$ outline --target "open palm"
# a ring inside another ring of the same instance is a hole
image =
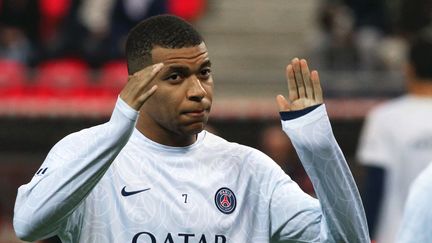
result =
[[[323,103],[323,96],[318,74],[315,70],[311,72],[308,67],[306,60],[302,59],[294,58],[291,63],[287,65],[286,72],[288,87],[288,100],[282,95],[278,95],[276,98],[278,106],[280,111],[292,111],[299,110],[315,105]]]

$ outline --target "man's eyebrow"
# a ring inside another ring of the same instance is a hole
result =
[[[189,68],[184,66],[178,65],[174,65],[172,66],[168,66],[168,68],[167,72],[175,72],[188,73],[190,72]]]
[[[210,60],[206,60],[205,62],[200,65],[200,68],[207,67],[211,67],[211,61]]]
[[[168,66],[167,72],[176,72],[189,73],[190,71],[190,70],[187,66],[177,65],[171,65],[173,66]],[[211,67],[211,62],[210,60],[206,60],[200,65],[200,69],[204,68],[205,67]]]

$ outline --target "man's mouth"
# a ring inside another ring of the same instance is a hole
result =
[[[201,117],[205,115],[206,114],[206,110],[204,109],[197,109],[199,110],[195,110],[183,112],[183,114],[188,115],[186,116],[197,117]]]

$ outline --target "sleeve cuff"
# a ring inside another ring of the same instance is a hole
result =
[[[290,111],[280,112],[281,120],[286,121],[295,119],[305,115],[311,112],[323,104],[319,104],[300,110],[294,111]]]
[[[131,120],[136,120],[138,116],[139,112],[134,109],[131,107],[124,101],[119,96],[116,103],[116,109],[118,110],[124,115]]]

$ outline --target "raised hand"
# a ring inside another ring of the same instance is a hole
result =
[[[277,95],[276,100],[280,111],[292,111],[299,110],[315,105],[323,103],[323,96],[318,74],[317,70],[309,71],[309,69],[306,60],[304,59],[299,60],[298,58],[294,58],[291,62],[291,64],[288,64],[286,70],[286,74],[288,86],[288,100],[282,95]]]
[[[157,74],[163,67],[163,63],[159,63],[147,67],[133,74],[128,76],[128,81],[127,83],[120,93],[120,98],[126,102],[130,106],[134,109],[138,111],[142,106],[147,99],[152,95],[153,95],[157,88],[156,84],[149,88],[148,86]]]

